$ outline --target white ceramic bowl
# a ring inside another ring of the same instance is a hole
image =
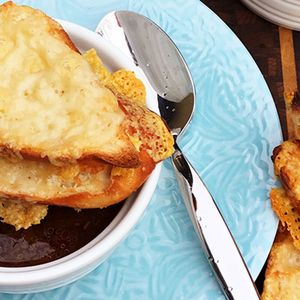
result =
[[[91,271],[107,258],[122,240],[127,236],[129,232],[138,221],[148,205],[157,183],[160,171],[160,165],[158,165],[140,190],[134,194],[127,200],[118,214],[109,226],[93,240],[85,246],[77,251],[67,256],[49,263],[39,265],[30,267],[10,268],[0,268],[0,292],[15,293],[28,293],[48,290],[62,286],[78,279]],[[135,71],[136,75],[145,82],[147,93],[147,105],[152,110],[158,112],[158,109],[155,96],[143,77],[132,62],[110,44],[97,34],[86,29],[78,25],[63,21],[59,21],[67,32],[77,47],[82,51],[95,48],[106,65],[113,70],[124,68]]]
[[[273,23],[292,29],[300,31],[300,0],[240,0],[254,12],[264,18]]]

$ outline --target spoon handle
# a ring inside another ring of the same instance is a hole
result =
[[[230,231],[227,226],[214,200],[200,177],[185,157],[177,145],[172,158],[175,169],[177,179],[179,183],[183,198],[195,229],[200,239],[204,252],[227,299],[234,300],[246,299],[251,300],[260,298],[257,290],[246,265]]]

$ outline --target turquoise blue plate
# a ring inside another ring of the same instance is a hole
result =
[[[272,211],[268,197],[269,190],[276,183],[270,158],[273,148],[281,142],[281,131],[274,103],[264,79],[252,58],[243,45],[224,23],[202,3],[196,0],[161,1],[157,0],[106,0],[98,1],[60,0],[43,1],[15,1],[30,5],[41,9],[53,17],[68,20],[94,30],[100,19],[107,13],[113,10],[126,9],[136,11],[151,18],[167,32],[178,46],[190,67],[197,91],[197,105],[194,118],[180,143],[184,151],[201,175],[218,204],[238,244],[254,278],[258,275],[268,255],[277,227],[277,220]],[[206,261],[186,211],[178,189],[170,161],[166,161],[154,196],[142,219],[129,236],[112,255],[111,257],[90,274],[73,284],[52,291],[31,295],[8,295],[0,294],[0,299],[9,300],[32,299],[96,300],[103,299],[204,299],[213,300],[224,299]]]

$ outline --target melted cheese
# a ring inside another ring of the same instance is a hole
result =
[[[119,133],[124,116],[118,105],[115,96],[107,89],[101,86],[100,82],[89,65],[82,56],[49,32],[49,27],[46,18],[32,18],[29,10],[20,8],[0,14],[0,143],[16,151],[24,149],[30,149],[54,160],[61,157],[71,157],[76,159],[87,153],[115,155],[122,153],[124,147],[124,141],[120,140]]]
[[[11,162],[4,158],[0,158],[0,168],[3,175],[0,180],[0,194],[4,197],[8,197],[12,196],[13,198],[20,197],[26,199],[35,199],[41,201],[41,199],[45,202],[50,201],[51,198],[55,198],[72,196],[80,193],[99,194],[103,192],[109,185],[111,181],[110,175],[112,166],[107,164],[93,161],[61,167],[55,166],[47,162],[23,160],[19,162]]]

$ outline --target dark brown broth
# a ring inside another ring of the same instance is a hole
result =
[[[79,249],[95,238],[99,234],[110,224],[121,208],[123,204],[122,203],[102,209],[87,209],[76,212],[73,208],[57,207],[53,206],[49,208],[47,216],[39,225],[35,225],[26,230],[22,229],[16,232],[14,227],[3,223],[0,224],[0,267],[18,267],[31,266],[49,262],[65,256]]]

